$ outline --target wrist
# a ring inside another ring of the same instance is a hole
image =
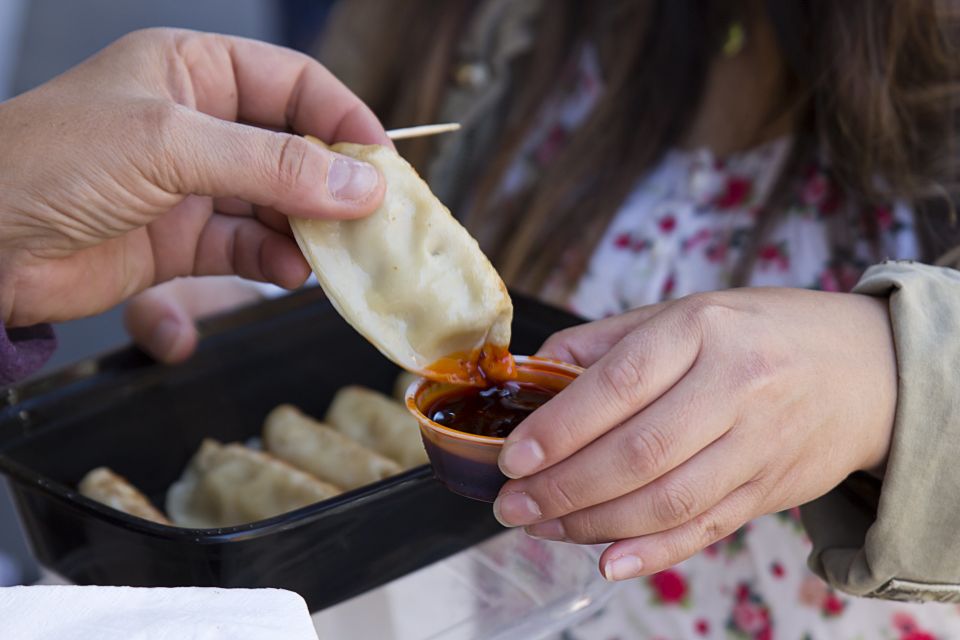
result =
[[[872,397],[864,399],[870,418],[867,423],[867,433],[863,457],[856,470],[882,479],[885,471],[892,439],[896,413],[898,389],[898,377],[896,353],[887,297],[862,296],[855,294],[864,301],[867,314],[864,334],[868,339],[865,346],[866,362],[861,370],[875,378],[871,383]]]

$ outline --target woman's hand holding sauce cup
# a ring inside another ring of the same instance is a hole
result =
[[[863,296],[784,289],[752,289],[697,295],[563,331],[548,341],[537,355],[581,364],[587,369],[562,392],[536,411],[507,437],[498,463],[510,480],[501,490],[494,507],[498,519],[507,526],[524,526],[532,536],[581,543],[611,543],[599,561],[606,578],[616,580],[651,574],[674,565],[729,534],[754,517],[800,505],[825,494],[855,470],[882,474],[890,441],[897,396],[896,363],[886,301]]]

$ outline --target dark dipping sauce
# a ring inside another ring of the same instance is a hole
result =
[[[556,390],[532,383],[510,381],[485,388],[464,387],[437,399],[429,408],[425,415],[436,423],[458,431],[484,436],[503,438],[509,435],[513,429],[535,410],[557,394]]]

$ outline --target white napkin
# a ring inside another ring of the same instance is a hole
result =
[[[318,640],[304,600],[298,594],[278,589],[151,588],[81,586],[23,586],[0,588],[0,638],[14,640]]]

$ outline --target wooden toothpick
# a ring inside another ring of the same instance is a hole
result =
[[[419,137],[436,135],[459,130],[462,126],[458,123],[444,123],[440,124],[425,125],[394,129],[386,132],[388,137],[393,140],[398,140]]]

